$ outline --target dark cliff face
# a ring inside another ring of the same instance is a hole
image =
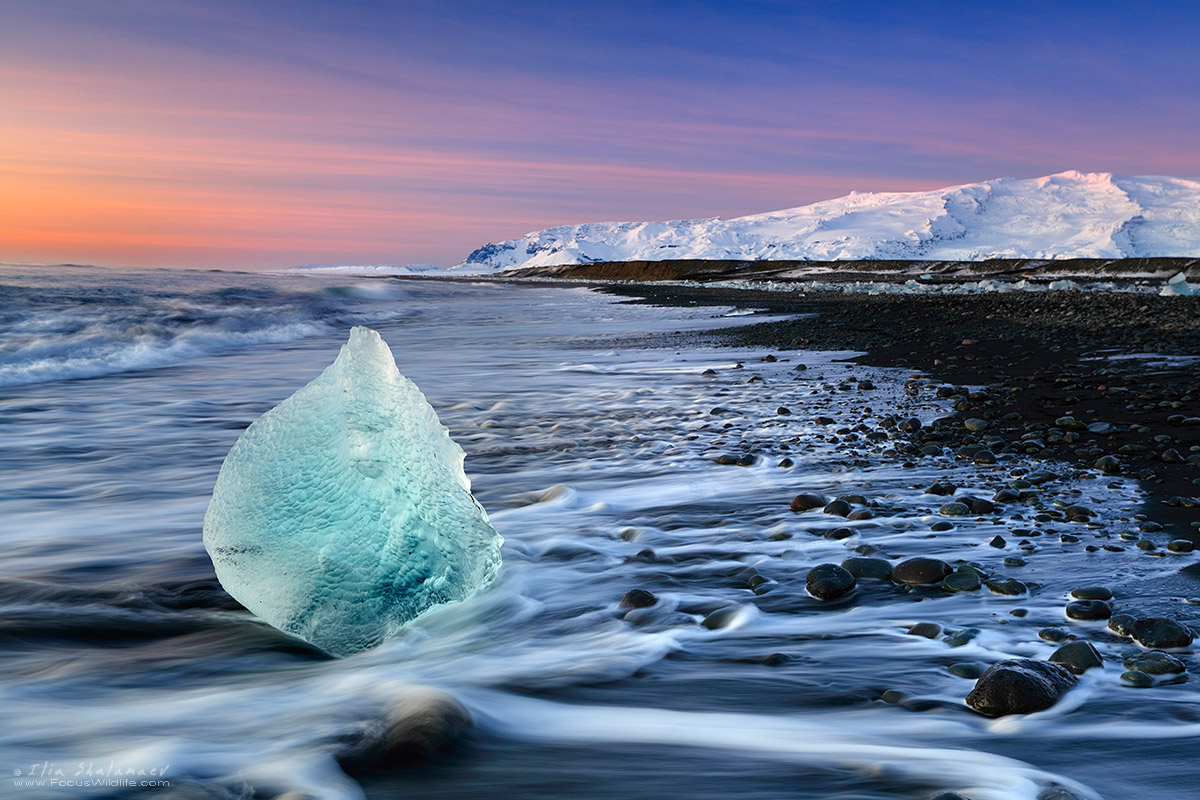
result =
[[[1121,259],[991,259],[980,261],[916,261],[894,260],[796,261],[684,260],[601,262],[519,269],[504,272],[515,277],[549,277],[602,280],[630,280],[634,281],[760,279],[780,280],[783,273],[804,273],[795,279],[850,280],[889,279],[927,274],[946,279],[974,279],[989,277],[1073,278],[1087,280],[1102,280],[1136,277],[1163,281],[1181,271],[1191,281],[1200,280],[1200,257],[1162,257]],[[467,263],[485,263],[488,256],[510,249],[488,244],[471,254]]]

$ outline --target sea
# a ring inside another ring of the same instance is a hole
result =
[[[2,266],[0,278],[0,796],[19,798],[698,798],[870,800],[961,796],[973,800],[1200,798],[1200,696],[1194,652],[1177,653],[1189,670],[1134,689],[1119,677],[1138,646],[1096,623],[1064,616],[1071,589],[1099,583],[1114,590],[1116,608],[1168,614],[1184,600],[1160,589],[1187,556],[1144,553],[1124,540],[1144,509],[1138,484],[1017,455],[979,466],[945,450],[915,457],[902,451],[894,421],[944,417],[951,402],[911,370],[862,367],[850,352],[727,348],[718,330],[772,319],[750,309],[643,306],[582,287],[228,272]],[[259,621],[221,591],[201,539],[202,521],[223,458],[248,424],[321,373],[357,324],[378,330],[464,450],[474,493],[505,541],[499,577],[466,602],[429,611],[377,648],[338,660]],[[417,687],[448,693],[470,711],[475,728],[458,752],[436,763],[348,775],[337,755]],[[1005,658],[1046,658],[1066,640],[1091,641],[1105,661],[1048,711],[989,720],[963,703],[979,671]],[[910,588],[865,578],[844,598],[822,602],[804,591],[810,568],[865,553],[891,561],[926,555],[1019,581],[1019,594]],[[937,481],[982,499],[1016,484],[1029,498],[979,515],[944,517],[938,510],[952,498],[925,493]],[[788,507],[799,492],[850,498],[857,520]],[[653,594],[653,606],[630,610],[620,602],[634,588]],[[1062,509],[1083,505],[1095,515],[1071,520]]]

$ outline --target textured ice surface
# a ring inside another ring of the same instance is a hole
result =
[[[426,609],[466,598],[490,580],[500,566],[500,538],[473,497],[463,467],[464,455],[415,384],[400,374],[389,349],[377,332],[356,326],[335,361],[320,376],[254,422],[232,448],[221,469],[204,522],[204,541],[223,587],[251,611],[278,628],[301,637],[335,655],[348,655],[376,645]]]

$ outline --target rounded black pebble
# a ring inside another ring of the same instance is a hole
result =
[[[1028,591],[1028,587],[1022,582],[1013,578],[998,578],[985,581],[985,586],[992,592],[996,594],[1012,596],[1022,595]]]
[[[720,629],[728,626],[741,609],[741,606],[728,606],[723,608],[716,610],[709,614],[702,620],[701,625],[705,628],[712,630]]]
[[[1066,614],[1068,618],[1085,621],[1106,620],[1112,616],[1112,606],[1107,602],[1099,600],[1082,600],[1069,603],[1066,607]]]
[[[790,509],[795,512],[799,512],[826,506],[827,499],[820,495],[812,493],[802,493],[795,496],[791,502]]]
[[[832,600],[841,597],[853,589],[856,584],[855,577],[848,571],[839,565],[831,563],[825,563],[815,567],[808,572],[806,579],[806,589],[810,595],[822,600]]]
[[[941,624],[930,622],[921,622],[913,625],[906,631],[910,635],[917,636],[929,639],[934,639],[941,635],[942,629]]]
[[[1154,651],[1132,655],[1126,658],[1123,663],[1126,669],[1139,671],[1145,674],[1154,675],[1177,674],[1185,672],[1186,668],[1185,664],[1178,659],[1165,653]]]
[[[369,731],[344,744],[344,749],[335,756],[342,768],[353,774],[373,774],[401,767],[419,767],[454,754],[468,742],[474,723],[471,713],[452,696],[431,687],[414,687]]]
[[[1193,637],[1189,631],[1177,622],[1166,618],[1143,618],[1136,620],[1132,627],[1132,636],[1140,644],[1148,648],[1157,649],[1168,649],[1188,647],[1192,643]]]
[[[896,583],[912,585],[919,585],[938,584],[953,571],[952,567],[947,563],[938,559],[923,557],[914,557],[901,562],[893,568],[892,579]]]
[[[657,603],[657,597],[648,591],[638,588],[625,592],[621,599],[620,604],[621,608],[630,609],[643,608],[652,606]]]
[[[827,514],[844,517],[848,516],[852,510],[852,506],[844,500],[836,499],[824,506],[823,512]]]
[[[1102,586],[1084,586],[1075,588],[1071,592],[1071,596],[1077,600],[1093,600],[1108,601],[1112,599],[1113,595],[1112,591],[1106,587]]]
[[[966,697],[966,704],[979,713],[991,717],[1031,713],[1049,708],[1055,704],[1067,690],[1077,684],[1077,678],[1063,667],[1053,663],[1028,659],[1013,659],[999,662],[993,665],[980,677],[972,691]]]
[[[955,572],[945,577],[941,583],[942,587],[948,591],[955,592],[971,592],[979,590],[982,584],[978,575],[971,572]]]
[[[1049,657],[1049,661],[1060,665],[1077,675],[1082,674],[1092,667],[1103,667],[1103,659],[1097,650],[1090,642],[1076,641],[1061,646]]]

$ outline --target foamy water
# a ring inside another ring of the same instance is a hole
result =
[[[24,319],[17,333],[0,333],[6,365],[43,363],[4,393],[0,559],[0,703],[9,722],[0,731],[0,768],[72,774],[81,763],[165,767],[163,796],[270,797],[295,788],[319,797],[413,796],[918,798],[949,789],[976,800],[1031,798],[1057,784],[1082,797],[1195,797],[1188,759],[1200,743],[1200,694],[1186,681],[1138,691],[1120,685],[1121,655],[1131,644],[1062,614],[1070,588],[1095,582],[1114,587],[1118,611],[1170,609],[1171,599],[1144,592],[1192,557],[1155,558],[1138,551],[1087,553],[1085,543],[1118,543],[1142,500],[1135,484],[1062,469],[1038,490],[1040,509],[1024,503],[931,532],[942,499],[923,490],[943,478],[980,497],[1045,464],[1022,461],[975,467],[945,454],[908,460],[887,438],[868,438],[886,415],[940,417],[946,401],[905,392],[910,373],[847,365],[847,353],[749,352],[686,343],[673,333],[759,320],[721,318],[722,309],[660,309],[627,305],[577,289],[372,282],[359,287],[331,279],[144,273],[78,278],[9,279],[7,319]],[[221,459],[248,422],[315,376],[331,361],[352,324],[377,328],[463,447],[476,494],[506,541],[500,578],[465,604],[433,611],[378,649],[340,660],[326,659],[216,599],[199,527]],[[476,717],[477,742],[457,760],[430,770],[351,780],[333,760],[339,742],[381,715],[414,685],[433,685],[458,697]],[[950,674],[949,664],[1047,656],[1055,649],[1036,634],[1052,625],[1094,642],[1105,658],[1056,708],[1026,717],[987,720],[961,702],[974,682]],[[804,593],[804,576],[814,564],[841,560],[866,544],[893,560],[918,555],[969,561],[1032,587],[1024,596],[904,591],[870,580],[837,603],[821,603]],[[787,508],[797,491],[867,497],[875,516],[858,522]],[[192,309],[153,339],[171,355],[124,362],[137,326],[166,307]],[[127,796],[122,789],[12,785],[14,797]],[[916,621],[980,632],[961,647],[905,633]],[[1101,514],[1092,525],[1061,522],[1044,513],[1069,504],[1085,504]],[[652,591],[659,604],[627,614],[618,601],[632,587]],[[57,299],[46,328],[36,333],[36,295]],[[710,631],[698,622],[720,608],[733,608],[728,626]],[[718,466],[716,455],[757,453],[750,466]],[[88,357],[73,354],[84,329],[98,343]],[[91,358],[93,379],[72,379],[78,357]],[[910,697],[897,705],[879,699],[890,688]],[[755,574],[768,580],[757,595],[746,581]],[[821,535],[840,526],[852,529],[847,539]],[[1004,550],[986,545],[998,533],[1010,541]],[[213,329],[238,331],[214,344]]]

